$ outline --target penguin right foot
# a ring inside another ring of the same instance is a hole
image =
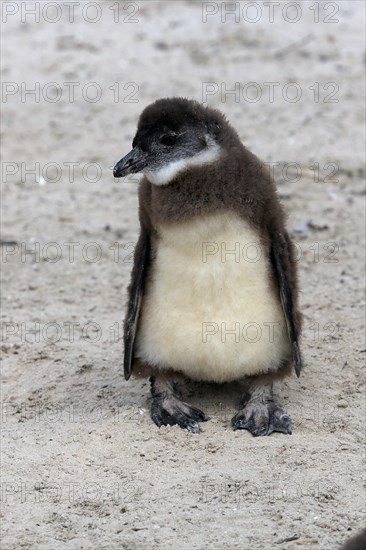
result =
[[[151,407],[151,418],[158,427],[170,425],[179,425],[182,429],[186,429],[192,433],[198,433],[200,430],[199,422],[206,421],[210,419],[199,409],[191,406],[184,402],[179,400],[175,395],[158,395],[153,397]]]

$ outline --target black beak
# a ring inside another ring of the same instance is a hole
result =
[[[114,177],[118,178],[123,177],[131,173],[137,173],[141,171],[147,164],[148,154],[137,147],[134,147],[131,151],[116,164],[113,169],[113,173]]]

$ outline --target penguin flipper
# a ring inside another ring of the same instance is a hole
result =
[[[301,317],[296,307],[297,289],[297,282],[294,262],[295,262],[293,246],[288,234],[278,233],[271,236],[271,256],[279,287],[281,300],[286,322],[292,350],[293,361],[296,374],[299,377],[302,365],[302,361],[299,346],[299,341]]]
[[[134,264],[132,272],[130,284],[128,288],[129,297],[127,313],[124,324],[124,376],[127,381],[130,377],[132,372],[132,364],[135,340],[138,324],[139,315],[141,307],[143,290],[145,277],[150,254],[150,238],[146,229],[142,228],[139,239],[136,246],[134,257]]]

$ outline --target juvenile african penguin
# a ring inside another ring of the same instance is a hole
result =
[[[192,432],[199,432],[199,422],[209,420],[204,413],[181,400],[175,383],[182,378],[215,383],[243,381],[243,396],[239,411],[232,419],[233,429],[248,429],[254,436],[267,435],[275,431],[291,434],[291,419],[272,399],[273,380],[290,374],[293,365],[298,376],[301,368],[301,357],[298,344],[301,325],[301,315],[298,309],[298,287],[293,247],[285,226],[284,215],[271,177],[263,163],[243,146],[236,132],[220,112],[183,97],[157,100],[142,112],[130,152],[114,166],[114,177],[123,177],[131,173],[143,172],[144,176],[139,185],[140,236],[135,251],[124,330],[124,373],[127,381],[131,375],[150,377],[152,398],[151,416],[157,426],[176,424]]]

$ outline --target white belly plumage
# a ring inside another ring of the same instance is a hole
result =
[[[206,216],[184,223],[159,228],[160,239],[153,268],[143,301],[136,342],[136,357],[160,369],[171,369],[182,372],[193,379],[216,382],[232,381],[243,377],[277,370],[290,355],[290,348],[281,302],[270,287],[269,274],[269,260],[260,243],[257,233],[237,215],[224,213]]]

